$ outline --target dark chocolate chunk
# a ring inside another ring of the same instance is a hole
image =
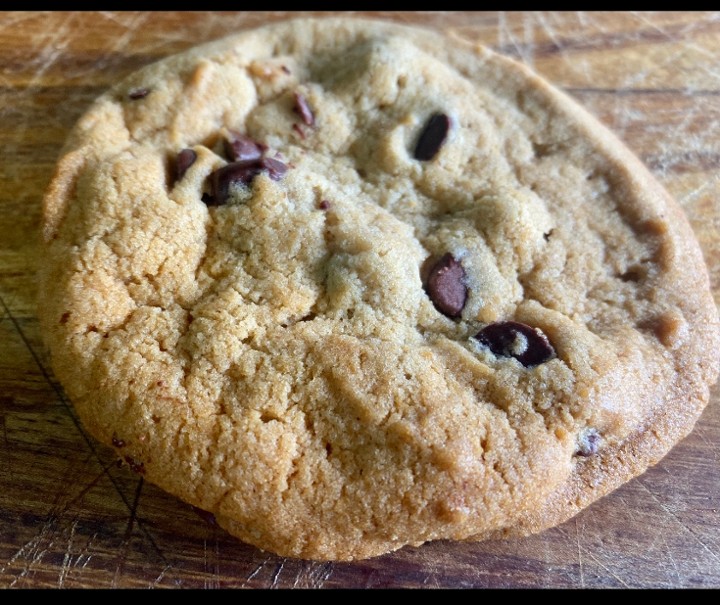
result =
[[[515,358],[526,367],[536,366],[549,360],[555,355],[554,349],[545,335],[537,329],[522,323],[513,321],[507,321],[490,324],[481,330],[475,337],[480,343],[488,347],[495,355]]]
[[[588,457],[596,454],[599,448],[600,440],[600,436],[597,430],[591,428],[584,431],[579,437],[578,442],[578,446],[576,451],[576,455],[584,457]]]
[[[187,148],[180,151],[177,156],[175,166],[175,173],[176,181],[181,180],[190,166],[197,160],[197,153],[191,149]]]
[[[453,318],[459,317],[466,303],[467,297],[467,288],[465,282],[466,274],[461,264],[448,252],[441,257],[432,267],[429,271],[425,286],[426,291],[437,310],[447,316]]]
[[[236,131],[230,131],[230,137],[224,139],[224,150],[226,155],[230,161],[235,162],[241,161],[246,162],[261,160],[263,151],[263,147],[260,143],[249,137]]]
[[[150,88],[141,87],[139,88],[134,88],[128,92],[128,97],[132,100],[136,100],[141,99],[145,97],[150,93]]]
[[[414,158],[423,161],[432,160],[436,155],[445,141],[450,127],[450,120],[448,116],[442,113],[436,113],[429,118],[425,126],[418,139],[414,152]]]
[[[305,124],[311,127],[315,125],[315,117],[307,102],[306,98],[301,93],[295,92],[294,95],[295,103],[293,109],[301,118]]]

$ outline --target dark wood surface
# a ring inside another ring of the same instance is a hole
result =
[[[488,543],[439,542],[356,563],[317,563],[281,558],[244,545],[125,468],[118,468],[113,453],[86,436],[51,372],[35,318],[35,269],[41,261],[36,248],[40,202],[67,131],[95,97],[119,78],[156,59],[243,28],[287,17],[287,13],[64,13],[0,12],[0,419],[0,587],[221,587],[276,588],[445,587],[720,587],[720,392],[716,386],[709,406],[693,432],[658,465],[560,527],[526,539]],[[475,13],[384,13],[378,16],[453,31],[525,61],[578,99],[622,137],[685,208],[706,255],[716,300],[720,300],[720,13]]]

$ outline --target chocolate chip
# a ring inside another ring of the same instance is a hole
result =
[[[437,310],[447,316],[453,318],[459,317],[466,303],[467,297],[467,288],[465,284],[466,274],[461,264],[448,252],[441,257],[432,267],[429,271],[425,286],[426,291]]]
[[[145,97],[150,93],[150,89],[145,87],[141,87],[139,88],[134,88],[128,92],[128,97],[132,100],[136,100],[141,99]]]
[[[555,355],[554,349],[545,335],[538,329],[519,322],[511,321],[489,324],[475,336],[478,341],[489,348],[495,355],[515,358],[526,367],[536,366],[549,360]]]
[[[197,160],[197,153],[191,149],[187,148],[180,151],[177,156],[175,166],[175,173],[176,181],[181,180],[190,166]]]
[[[207,205],[223,205],[227,203],[229,194],[231,184],[239,184],[248,185],[252,180],[261,170],[259,162],[234,162],[220,168],[210,174],[210,182],[212,203]]]
[[[262,158],[257,161],[240,161],[231,163],[216,170],[209,175],[211,191],[210,196],[203,196],[203,200],[209,207],[227,204],[231,184],[249,185],[257,174],[263,171],[267,171],[270,178],[277,181],[287,172],[288,168],[283,162],[272,158]]]
[[[418,139],[414,152],[414,158],[423,161],[432,160],[438,152],[445,141],[450,127],[450,120],[448,116],[442,113],[436,113],[429,118],[425,126]]]
[[[250,137],[236,131],[229,131],[230,136],[224,140],[224,150],[227,157],[231,162],[244,161],[255,161],[260,159],[264,150],[264,146]]]
[[[112,445],[117,448],[121,448],[125,447],[126,443],[125,444],[124,440],[120,439],[114,435],[113,434],[112,441]]]
[[[267,170],[270,178],[276,181],[281,179],[288,170],[288,166],[281,161],[273,158],[266,157],[261,159],[259,163],[261,170]]]
[[[576,455],[584,457],[588,457],[597,453],[601,438],[597,430],[591,428],[581,433],[578,439],[578,446],[576,451]]]
[[[307,102],[306,98],[301,93],[295,92],[294,95],[295,103],[293,109],[301,118],[305,124],[312,127],[315,123],[315,117]]]
[[[299,123],[293,123],[292,126],[293,131],[302,139],[305,139],[305,133]]]

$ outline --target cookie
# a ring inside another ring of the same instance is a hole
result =
[[[574,101],[523,66],[489,50],[442,34],[378,21],[332,18],[293,20],[237,34],[145,67],[101,96],[78,122],[67,142],[44,201],[39,315],[56,374],[88,432],[149,481],[214,516],[224,529],[252,545],[286,556],[323,560],[361,559],[437,539],[474,540],[529,534],[556,525],[654,464],[691,430],[718,375],[718,317],[700,250],[683,212],[624,145]]]

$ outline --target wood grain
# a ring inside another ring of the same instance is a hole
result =
[[[240,543],[181,503],[117,464],[112,452],[87,437],[50,371],[35,317],[35,269],[41,261],[36,248],[40,201],[67,132],[97,94],[126,74],[164,56],[241,29],[290,16],[281,12],[66,13],[0,12],[0,144],[4,152],[0,174],[0,587],[185,587],[307,588],[408,587],[720,587],[720,390],[714,387],[711,403],[692,434],[655,467],[558,528],[527,539],[478,544],[438,542],[358,563],[311,563],[277,557]],[[406,12],[361,14],[454,31],[457,36],[479,41],[522,60],[575,96],[626,141],[685,208],[706,255],[716,301],[720,301],[720,13],[676,12],[648,13],[582,13]]]

